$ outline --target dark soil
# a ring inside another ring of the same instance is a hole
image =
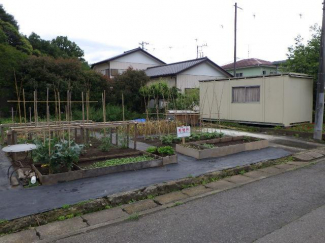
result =
[[[42,167],[41,164],[35,164],[35,167],[39,170],[42,175],[49,175],[49,169],[48,165],[47,167]],[[79,170],[81,169],[77,166],[73,166],[71,169],[71,171],[74,171]],[[62,169],[63,170],[59,172],[61,173],[68,172],[68,169]]]

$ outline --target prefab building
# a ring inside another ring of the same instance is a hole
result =
[[[266,124],[284,126],[290,126],[299,123],[312,122],[313,100],[313,81],[312,77],[302,74],[288,73],[290,74],[251,77],[247,78],[238,78],[215,80],[208,80],[200,81],[200,115],[202,120],[224,120],[257,124]]]

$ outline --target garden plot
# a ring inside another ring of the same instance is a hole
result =
[[[268,141],[266,140],[250,137],[242,136],[237,137],[227,137],[202,141],[192,142],[185,144],[176,144],[176,151],[182,154],[199,159],[220,157],[241,152],[260,149],[268,147]]]
[[[45,137],[40,139],[35,139],[33,142],[37,145],[37,149],[33,151],[33,157],[19,157],[21,164],[25,167],[29,167],[35,172],[37,177],[42,185],[49,185],[67,181],[75,180],[83,178],[95,177],[108,174],[126,171],[130,171],[161,166],[165,164],[173,163],[177,162],[176,158],[170,154],[165,154],[166,156],[162,157],[154,153],[149,153],[129,148],[129,136],[120,129],[119,137],[114,140],[118,142],[113,144],[112,134],[108,134],[99,138],[90,136],[84,144],[78,144],[73,140],[68,140],[63,136],[58,137],[54,136],[50,138]]]
[[[145,143],[154,146],[167,146],[165,145],[172,146],[174,149],[176,146],[176,144],[180,144],[182,141],[182,139],[173,134],[167,134],[169,135],[157,136],[151,136],[140,138],[137,139],[137,141]],[[213,132],[212,133],[208,132],[195,132],[197,133],[192,133],[190,137],[186,137],[185,140],[187,142],[203,141],[211,139],[221,138],[225,135],[223,133]]]

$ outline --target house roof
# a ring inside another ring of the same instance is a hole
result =
[[[199,82],[211,82],[218,81],[216,82],[222,81],[239,80],[247,80],[257,78],[273,77],[280,76],[288,76],[298,78],[304,78],[313,80],[313,77],[307,74],[297,73],[290,72],[290,73],[275,74],[267,75],[262,75],[246,77],[235,77],[229,78],[217,79],[203,80],[199,80]]]
[[[126,51],[123,53],[119,55],[112,57],[108,59],[106,59],[96,63],[94,63],[90,66],[93,67],[95,65],[108,62],[112,61],[121,57],[126,56],[130,54],[135,52],[140,51],[144,53],[154,59],[163,64],[165,64],[166,63],[152,55],[148,52],[144,50],[139,47],[131,50]]]
[[[248,59],[244,59],[236,62],[236,68],[244,68],[248,67],[263,66],[274,66],[272,62],[267,61],[255,58],[250,58]],[[228,70],[232,70],[234,65],[234,63],[232,63],[222,66],[222,68]]]
[[[182,72],[200,64],[205,62],[209,62],[211,64],[216,68],[222,72],[228,77],[232,77],[232,75],[213,62],[208,58],[204,57],[205,58],[201,58],[190,60],[180,62],[169,64],[154,67],[150,67],[145,70],[147,76],[152,77],[156,77],[167,76],[176,75]]]

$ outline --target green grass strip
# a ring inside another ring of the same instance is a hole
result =
[[[145,155],[143,156],[130,157],[124,158],[112,159],[104,161],[96,162],[95,163],[91,165],[86,167],[87,169],[91,169],[105,167],[120,165],[134,163],[147,161],[155,159],[154,158],[150,156]]]

